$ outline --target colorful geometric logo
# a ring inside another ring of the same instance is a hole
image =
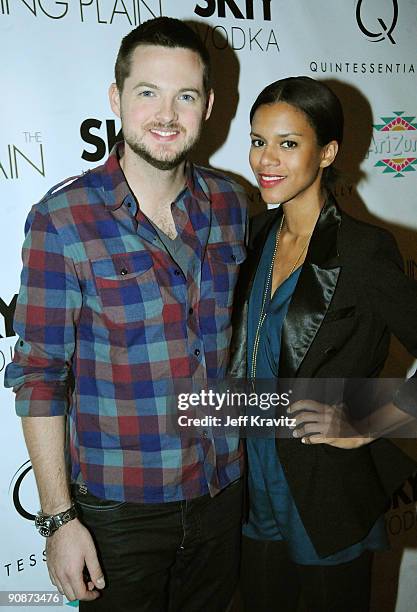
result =
[[[375,167],[384,167],[383,173],[396,173],[394,178],[400,177],[404,177],[403,172],[415,171],[417,169],[413,166],[417,166],[417,158],[393,158],[391,159],[385,159],[378,161],[375,165]]]
[[[378,131],[402,131],[417,130],[417,122],[415,122],[416,116],[403,117],[404,111],[400,112],[393,112],[394,116],[386,117],[381,117],[381,120],[385,123],[381,124],[377,124],[372,127]]]
[[[404,111],[394,111],[392,116],[384,117],[380,117],[383,123],[373,125],[374,129],[379,132],[408,132],[417,131],[417,125],[416,116],[404,116]],[[400,154],[400,156],[389,158],[384,158],[379,160],[375,163],[375,167],[383,168],[383,174],[387,173],[394,174],[394,178],[403,178],[406,173],[415,171],[417,164],[417,157],[412,157],[408,155]]]

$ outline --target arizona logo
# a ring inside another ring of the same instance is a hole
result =
[[[394,178],[401,178],[405,176],[405,173],[415,171],[417,164],[417,159],[416,155],[417,147],[417,124],[415,116],[404,116],[404,111],[399,111],[390,116],[381,118],[382,123],[373,126],[378,135],[384,137],[378,145],[375,138],[373,139],[377,150],[373,152],[392,154],[389,156],[384,156],[375,163],[376,167],[383,168],[383,173],[389,173],[394,174]]]

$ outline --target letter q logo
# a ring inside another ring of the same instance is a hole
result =
[[[397,44],[392,35],[392,33],[396,26],[398,18],[398,0],[392,0],[392,9],[393,7],[391,24],[388,26],[384,19],[377,17],[373,31],[366,27],[363,20],[363,15],[362,17],[364,0],[358,0],[356,7],[356,19],[359,27],[363,34],[369,38],[371,42],[379,42],[388,38],[392,44]],[[379,0],[378,5],[379,9],[382,3],[382,2]]]
[[[29,460],[22,464],[12,477],[9,488],[9,493],[11,493],[14,506],[16,510],[21,517],[30,521],[33,521],[35,517],[36,511],[33,507],[36,505],[36,488],[31,464]]]

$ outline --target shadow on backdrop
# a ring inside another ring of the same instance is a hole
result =
[[[212,69],[212,82],[215,95],[213,110],[210,118],[204,127],[201,138],[193,151],[192,158],[195,162],[203,166],[211,166],[211,158],[225,143],[228,137],[232,121],[235,117],[239,101],[239,87],[240,67],[238,55],[229,44],[227,39],[219,29],[214,30],[210,25],[187,19],[186,23],[196,31],[209,51]],[[230,176],[244,187],[248,195],[251,213],[263,211],[266,206],[260,198],[259,190],[243,176],[226,168],[219,168],[216,164],[215,168]],[[249,124],[249,108],[248,110],[248,126]],[[254,92],[254,100],[257,92]]]
[[[336,166],[341,170],[341,178],[336,187],[335,194],[343,210],[363,221],[380,226],[390,231],[395,236],[401,253],[410,254],[415,253],[415,246],[417,242],[417,231],[412,228],[386,221],[369,210],[358,192],[358,186],[361,181],[366,181],[367,175],[360,167],[366,158],[372,142],[374,119],[369,101],[359,89],[352,85],[335,79],[322,79],[321,81],[330,87],[340,99],[344,110],[345,120],[344,140],[339,154],[336,161]],[[414,359],[394,337],[391,343],[390,356],[382,373],[383,377],[399,378],[406,375],[409,368],[413,365]],[[389,180],[387,176],[381,175],[381,185],[384,180]],[[406,270],[408,266],[406,261]]]
[[[389,230],[396,237],[401,253],[409,253],[415,250],[417,232],[412,228],[386,221],[369,210],[358,191],[358,185],[368,177],[361,167],[368,154],[369,149],[372,143],[374,119],[370,103],[360,90],[350,84],[334,79],[321,80],[330,87],[340,99],[344,110],[345,120],[344,141],[337,159],[337,166],[342,174],[334,192],[343,210],[357,218]],[[400,567],[405,548],[417,548],[416,538],[408,536],[416,530],[407,528],[393,550],[375,555],[373,570],[373,585],[371,611],[395,612],[398,593]],[[397,339],[392,338],[389,357],[381,376],[386,377],[404,377],[414,360]],[[401,495],[405,495],[403,502],[407,507],[402,506],[399,513],[394,508],[385,516],[389,530],[393,518],[397,521],[411,513],[416,523],[413,499],[408,499],[409,482],[405,487],[405,491],[400,490]],[[382,175],[380,179],[381,183],[388,178]],[[408,507],[406,501],[411,502]],[[395,496],[392,504],[395,505]]]

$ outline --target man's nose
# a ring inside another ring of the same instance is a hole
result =
[[[160,123],[167,124],[177,120],[178,119],[178,115],[176,107],[176,100],[166,97],[162,97],[156,115],[157,118]]]

